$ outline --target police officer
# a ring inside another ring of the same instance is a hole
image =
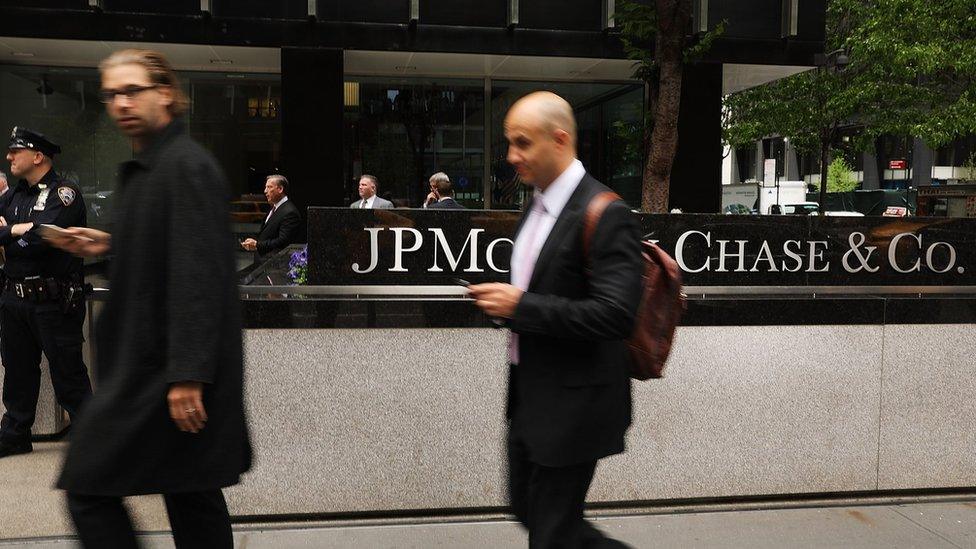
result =
[[[41,134],[16,126],[10,136],[6,158],[10,163],[12,176],[21,180],[0,197],[0,244],[7,250],[0,302],[0,355],[4,369],[2,398],[6,411],[0,422],[0,457],[31,452],[30,431],[34,421],[39,392],[41,351],[47,357],[56,399],[74,421],[82,403],[92,390],[82,355],[82,328],[85,316],[83,275],[81,260],[46,244],[41,237],[39,226],[46,224],[62,227],[87,226],[86,209],[78,187],[54,173],[52,158],[62,150]]]

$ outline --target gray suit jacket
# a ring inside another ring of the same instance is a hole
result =
[[[393,203],[378,196],[375,196],[372,205],[372,209],[390,209],[394,208]],[[362,199],[360,199],[350,204],[350,208],[359,209]]]

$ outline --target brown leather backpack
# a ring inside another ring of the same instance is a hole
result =
[[[686,307],[685,296],[682,292],[681,272],[676,262],[666,253],[653,243],[642,239],[641,244],[644,269],[642,277],[642,290],[633,334],[628,340],[631,358],[631,377],[640,380],[663,377],[663,371],[670,352],[675,330]],[[614,192],[603,192],[593,197],[588,205],[584,224],[583,245],[584,257],[589,257],[589,246],[601,216],[609,204],[622,199]]]

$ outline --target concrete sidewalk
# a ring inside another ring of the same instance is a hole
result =
[[[856,548],[907,547],[931,548],[976,547],[976,497],[954,496],[934,496],[925,502],[889,499],[767,503],[764,510],[745,510],[730,504],[699,507],[643,509],[624,515],[622,511],[602,511],[593,521],[616,538],[637,547],[715,548],[848,547]],[[257,525],[245,524],[235,526],[238,547],[257,548],[526,548],[526,536],[517,524],[491,515],[460,519],[410,519]],[[72,528],[64,509],[63,493],[53,488],[65,443],[39,443],[32,454],[5,458],[0,466],[0,548],[27,547],[39,549],[76,547],[71,537]],[[148,548],[172,547],[163,504],[158,495],[127,499],[129,508]],[[765,504],[749,504],[752,509]]]
[[[602,516],[594,519],[596,524],[614,537],[638,548],[878,548],[976,548],[976,502],[947,502],[891,505],[734,511],[621,516]],[[458,522],[443,523],[336,526],[310,524],[282,526],[237,526],[235,533],[237,547],[286,549],[295,548],[400,548],[404,549],[451,548],[527,548],[526,537],[519,526],[509,521]],[[20,540],[0,541],[0,547],[27,547],[33,549],[58,549],[76,547],[76,542],[66,538],[49,540]],[[145,546],[156,549],[174,547],[167,534],[151,533],[142,536]]]

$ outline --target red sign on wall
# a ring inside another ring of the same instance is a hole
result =
[[[907,168],[907,160],[889,160],[889,169],[894,170],[902,170]]]

